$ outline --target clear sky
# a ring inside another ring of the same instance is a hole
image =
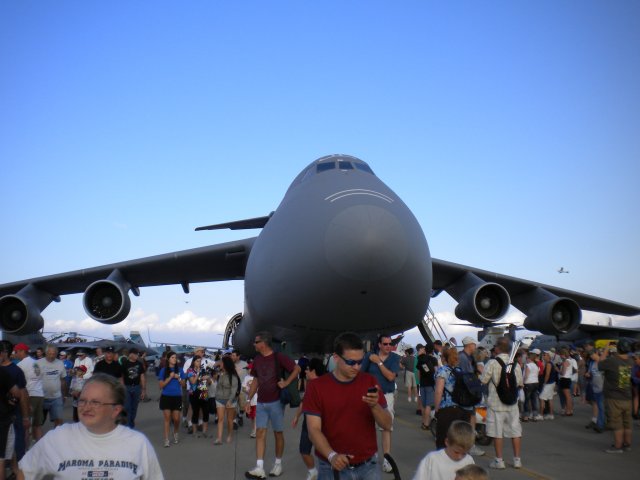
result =
[[[348,153],[362,158],[412,209],[426,233],[432,256],[640,306],[640,3],[636,1],[400,1],[115,1],[111,2],[4,0],[0,7],[0,283],[181,250],[255,235],[259,232],[193,232],[197,226],[264,215],[275,209],[292,179],[312,160],[331,153]],[[194,285],[189,297],[177,286],[143,289],[140,298],[133,297],[132,316],[112,330],[150,329],[152,339],[216,345],[228,318],[243,308],[242,281]],[[44,310],[46,330],[73,330],[86,334],[110,336],[112,329],[87,319],[76,294]],[[431,304],[444,320],[452,317],[454,303],[444,295]],[[468,333],[457,327],[445,327],[451,336]],[[562,265],[570,274],[557,274]]]

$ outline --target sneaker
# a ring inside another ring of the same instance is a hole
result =
[[[630,452],[631,450],[631,445],[625,444],[623,446],[623,451],[626,452]]]
[[[390,464],[387,460],[385,457],[382,467],[383,472],[388,473],[392,473],[393,471],[393,470]]]
[[[544,415],[543,419],[546,420],[552,420],[554,419],[554,415],[550,414],[546,414],[548,415]]]
[[[317,480],[318,475],[318,471],[314,468],[313,469],[309,471],[307,475],[306,480]]]
[[[489,468],[494,469],[505,469],[506,467],[504,460],[501,460],[495,459],[489,464]]]
[[[239,426],[238,428],[238,424],[236,420],[234,420],[233,425],[233,430],[238,430]]]
[[[408,401],[409,403],[412,402],[412,398],[410,397],[408,397]]]
[[[591,429],[597,426],[596,425],[593,421],[591,421],[586,425],[585,426],[586,429]]]
[[[164,446],[165,448],[170,447],[170,443],[169,439],[165,439],[164,444]]]
[[[255,467],[255,468],[247,472],[245,472],[245,478],[252,479],[265,479],[266,475],[264,469],[259,467]]]
[[[237,421],[239,426],[243,426],[244,423],[243,418],[244,417],[239,416],[238,418],[237,416]]]
[[[475,445],[474,444],[468,453],[473,456],[481,456],[485,455],[485,451],[481,449]]]
[[[250,434],[250,438],[256,438],[256,432],[251,432]]]
[[[280,464],[275,464],[269,473],[269,476],[273,477],[280,476],[282,473],[282,465]]]
[[[622,448],[618,448],[612,447],[613,448],[606,449],[605,452],[611,454],[621,454],[623,453],[623,449]]]
[[[535,422],[536,421],[543,421],[544,419],[545,418],[541,415],[539,414],[534,417]]]
[[[178,433],[174,433],[173,438],[173,442],[174,444],[178,444],[179,442],[179,438]]]
[[[514,457],[513,463],[513,467],[517,469],[523,468],[522,467],[522,463],[520,458],[518,457]]]

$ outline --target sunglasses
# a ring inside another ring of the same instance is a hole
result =
[[[345,363],[347,365],[351,367],[358,365],[358,366],[362,364],[364,360],[364,357],[358,360],[352,360],[344,358],[342,355],[338,355]]]
[[[383,346],[390,346],[393,344],[390,342],[388,343],[382,343]]]

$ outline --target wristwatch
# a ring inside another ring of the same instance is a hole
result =
[[[378,361],[378,366],[383,366],[384,364],[381,360],[379,363]]]

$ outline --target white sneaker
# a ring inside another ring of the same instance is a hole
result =
[[[251,470],[247,472],[245,472],[245,478],[252,479],[265,479],[266,475],[264,469],[256,466],[256,467]]]
[[[165,449],[166,447],[170,447],[170,443],[169,439],[165,439],[164,444]]]
[[[179,442],[179,438],[178,433],[174,433],[173,438],[173,442],[174,444],[178,444]]]
[[[534,417],[535,422],[536,421],[540,421],[544,420],[544,417],[541,415],[539,414]]]
[[[269,476],[276,477],[276,476],[280,476],[282,473],[282,465],[280,464],[275,464],[274,466],[269,473]]]
[[[522,463],[520,458],[518,457],[514,457],[513,463],[513,467],[517,469],[523,468],[522,467]]]
[[[413,400],[412,399],[411,397],[408,397],[408,401],[409,403]]]
[[[307,474],[306,480],[317,480],[318,474],[318,473],[317,469],[313,468],[313,469],[308,471],[308,476]]]
[[[552,420],[554,419],[554,415],[548,414],[546,415],[544,415],[543,419],[546,420]]]
[[[384,461],[382,467],[383,472],[388,473],[392,473],[393,471],[393,470],[390,464],[387,460],[388,459],[384,459]]]
[[[468,453],[473,456],[481,456],[485,455],[485,451],[481,449],[475,445],[474,444]]]
[[[504,460],[501,460],[495,459],[489,464],[489,468],[494,469],[504,469],[506,468]]]

